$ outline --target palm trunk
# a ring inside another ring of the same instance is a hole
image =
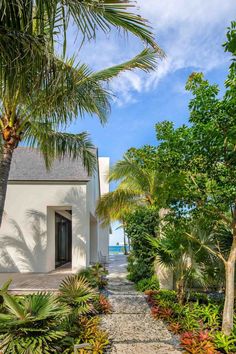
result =
[[[130,253],[131,247],[130,236],[129,238],[127,235],[128,245],[129,251]]]
[[[178,302],[181,304],[183,304],[185,299],[185,286],[184,281],[182,276],[176,283],[176,287],[177,293]]]
[[[225,263],[226,283],[225,296],[225,300],[223,313],[222,332],[226,335],[230,335],[232,331],[233,327],[234,310],[235,282],[235,273],[236,251],[236,224],[234,227],[234,237],[233,242],[231,248],[230,254],[228,259]]]
[[[127,246],[126,240],[126,236],[125,229],[124,230],[124,255],[128,255]]]
[[[3,216],[5,200],[6,196],[7,186],[10,169],[12,158],[14,148],[13,147],[9,145],[5,145],[4,147],[3,145],[3,151],[0,155],[0,228],[1,226]]]

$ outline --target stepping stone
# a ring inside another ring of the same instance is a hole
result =
[[[131,343],[133,344],[128,343],[124,343],[114,344],[110,352],[109,350],[108,353],[115,354],[134,354],[132,353],[139,354],[169,354],[167,353],[175,354],[179,354],[182,352],[181,351],[174,348],[170,345],[163,345],[159,343],[155,342],[152,342],[148,343]]]
[[[154,320],[151,317],[149,313],[145,314],[110,314],[103,318],[102,323],[105,329],[109,330],[110,336],[113,342],[134,341],[154,341],[166,342],[171,341],[172,337],[171,333],[168,331],[162,321]]]
[[[112,306],[113,312],[113,313],[128,314],[135,314],[150,313],[150,309],[145,305],[147,305],[145,299],[143,295],[133,294],[135,295],[129,294],[119,294],[115,295],[112,295],[108,298]]]

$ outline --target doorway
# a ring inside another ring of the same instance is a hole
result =
[[[71,262],[72,258],[72,223],[71,218],[64,217],[67,213],[63,213],[64,215],[58,211],[59,212],[55,212],[55,267],[57,268]]]

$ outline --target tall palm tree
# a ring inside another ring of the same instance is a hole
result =
[[[98,203],[96,211],[105,226],[107,223],[118,220],[122,221],[125,214],[130,212],[141,206],[150,206],[155,204],[158,193],[158,188],[159,184],[158,182],[159,176],[157,171],[152,169],[144,169],[134,160],[125,153],[123,160],[118,161],[111,170],[109,177],[109,181],[119,181],[118,187],[113,191],[102,196]]]
[[[60,128],[66,127],[73,120],[85,113],[96,114],[103,124],[109,111],[109,93],[102,87],[102,82],[111,79],[123,71],[138,68],[148,71],[154,69],[157,55],[163,56],[155,42],[148,26],[144,19],[127,11],[132,6],[129,2],[117,1],[69,0],[65,2],[48,0],[13,0],[9,1],[0,0],[0,130],[2,134],[0,142],[0,226],[2,218],[9,172],[13,151],[18,145],[20,141],[24,141],[30,146],[38,146],[45,157],[47,166],[49,166],[53,158],[68,154],[74,158],[81,156],[85,166],[90,173],[94,167],[94,157],[91,151],[92,145],[86,133],[74,134],[69,134],[58,132]],[[87,39],[95,38],[98,28],[106,32],[112,27],[121,28],[134,34],[146,42],[153,49],[146,49],[130,61],[97,73],[92,73],[86,65],[75,65],[73,60],[62,60],[55,55],[54,40],[58,34],[64,37],[64,54],[66,49],[66,33],[70,19],[73,19],[82,35]]]

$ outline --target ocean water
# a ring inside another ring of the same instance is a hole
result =
[[[109,254],[123,254],[124,252],[124,246],[109,246]],[[128,246],[127,247],[128,249]]]

